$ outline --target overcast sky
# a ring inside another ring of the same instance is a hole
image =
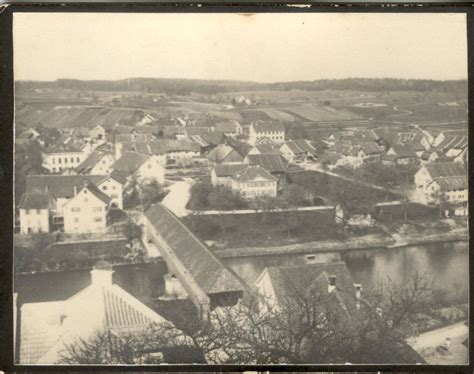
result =
[[[92,79],[119,79],[131,77],[193,78],[204,79],[229,79],[267,82],[352,77],[379,77],[445,79],[462,79],[467,77],[467,53],[466,16],[462,14],[360,14],[353,13],[269,14],[240,15],[236,14],[180,14],[16,13],[14,17],[14,60],[15,78],[19,80],[53,80],[59,78]]]

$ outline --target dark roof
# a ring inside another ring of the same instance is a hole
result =
[[[127,152],[122,152],[122,156],[113,164],[111,168],[116,171],[120,173],[126,173],[129,175],[133,174],[137,170],[148,160],[149,156],[140,153],[125,151]]]
[[[234,121],[225,121],[221,122],[218,122],[213,125],[215,127],[216,131],[219,131],[225,133],[233,133],[237,132],[238,124],[238,122]]]
[[[466,167],[458,163],[452,162],[445,163],[429,163],[424,166],[432,178],[445,177],[465,176],[467,173]]]
[[[216,164],[213,169],[215,173],[218,177],[223,177],[232,176],[241,171],[248,166],[244,164],[239,164],[235,165],[231,164]]]
[[[83,189],[87,189],[89,192],[100,200],[105,204],[109,204],[111,200],[111,199],[108,195],[103,192],[95,185],[91,183],[85,182],[84,186],[80,189],[79,190],[78,192],[82,191]]]
[[[19,209],[48,209],[50,206],[52,198],[50,194],[38,193],[24,193],[21,197],[19,205]]]
[[[468,187],[468,180],[467,176],[452,176],[450,177],[439,177],[434,180],[440,186],[442,190],[446,191],[459,190],[467,189]]]
[[[78,193],[78,190],[83,186],[86,181],[91,183],[97,185],[108,178],[108,176],[100,175],[33,175],[26,177],[26,193],[43,193],[48,192],[56,198],[69,198],[74,196],[74,187]]]
[[[278,121],[256,121],[251,124],[256,132],[264,132],[275,131],[284,132],[285,128],[282,122]]]
[[[277,181],[277,179],[266,170],[263,168],[259,166],[247,166],[246,168],[234,175],[234,179],[240,182],[243,182],[252,181],[256,179],[261,178],[272,181]]]
[[[382,154],[382,149],[374,142],[362,142],[360,145],[361,148],[366,155]]]
[[[332,296],[348,315],[356,311],[355,304],[355,289],[354,282],[346,265],[344,262],[334,262],[332,263],[323,263],[307,265],[286,267],[270,267],[266,268],[272,284],[278,303],[282,306],[291,302],[302,293],[318,291],[318,297]],[[328,291],[328,282],[330,276],[336,276],[336,290],[330,293]]]
[[[231,153],[236,151],[232,148],[232,147],[226,144],[219,144],[207,154],[207,158],[213,162],[219,163],[224,162],[224,161]],[[235,162],[240,162],[242,161],[242,157],[239,159]]]
[[[299,140],[294,140],[288,141],[285,143],[294,154],[307,153],[314,155],[316,155],[316,150],[307,140],[303,139],[297,139]]]
[[[209,134],[212,130],[212,128],[211,127],[199,126],[187,126],[186,128],[186,132],[188,136],[197,135]]]
[[[234,273],[228,268],[166,207],[159,203],[151,206],[145,213],[146,217],[169,247],[173,249],[175,255],[184,265],[201,289],[207,294],[236,291],[241,291],[245,288],[242,283]]]
[[[285,162],[282,157],[278,154],[259,154],[255,155],[247,155],[248,160],[250,165],[255,165],[260,166],[268,171],[272,173],[276,172],[280,173],[281,172],[286,172],[287,166]]]
[[[206,141],[210,145],[217,145],[222,143],[225,138],[224,134],[221,132],[215,131],[211,133],[206,133],[200,134],[202,139]]]
[[[121,143],[124,151],[136,152],[145,155],[161,155],[172,152],[200,152],[200,145],[194,141],[187,139],[173,140],[175,139],[164,139],[160,138],[152,141],[137,141],[125,142]]]
[[[136,142],[142,142],[151,141],[154,139],[154,135],[146,134],[140,134],[134,133],[136,134],[119,134],[115,135],[115,143],[131,142],[135,141]]]
[[[78,153],[83,151],[78,147],[73,145],[67,144],[61,143],[63,144],[57,144],[51,147],[45,149],[43,152],[47,154],[62,153]]]
[[[279,151],[271,144],[258,144],[254,146],[260,153],[261,154],[279,154]]]
[[[90,154],[82,163],[75,168],[75,170],[78,174],[85,173],[89,172],[103,157],[107,155],[106,153],[95,150],[95,151]]]
[[[398,158],[414,158],[416,157],[416,153],[414,149],[411,146],[407,145],[402,145],[396,144],[392,146],[393,151],[395,152]]]

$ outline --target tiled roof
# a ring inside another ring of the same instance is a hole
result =
[[[262,132],[268,132],[273,131],[284,132],[285,128],[282,122],[278,121],[256,121],[251,124],[251,125],[257,133]]]
[[[316,155],[316,150],[307,140],[303,139],[298,139],[300,140],[292,140],[285,143],[290,149],[294,154],[304,153],[308,153],[312,155]]]
[[[134,133],[136,134],[119,134],[115,135],[115,143],[136,142],[143,142],[152,141],[154,138],[154,136],[149,134],[140,134]]]
[[[199,126],[187,126],[186,128],[186,132],[188,136],[197,135],[207,134],[211,132],[212,130],[212,128],[211,127]]]
[[[333,262],[298,266],[284,267],[268,267],[266,269],[271,280],[278,304],[283,307],[289,303],[295,303],[298,297],[307,292],[312,292],[315,298],[319,298],[323,301],[329,301],[327,297],[334,297],[334,299],[342,308],[347,313],[355,312],[355,289],[353,280],[347,267],[344,262]],[[336,290],[328,294],[328,286],[329,276],[336,275]]]
[[[467,176],[453,176],[449,177],[439,177],[433,180],[439,185],[442,190],[446,191],[459,190],[463,190],[468,188],[468,180]]]
[[[214,131],[216,132],[201,134],[201,136],[208,144],[213,145],[217,145],[222,143],[225,138],[224,134],[221,132],[220,132]]]
[[[286,172],[287,166],[285,162],[282,157],[278,154],[260,154],[256,155],[246,155],[250,165],[259,166],[265,169],[271,173],[277,172],[278,173]]]
[[[109,177],[102,175],[32,175],[26,177],[26,193],[43,193],[48,192],[56,198],[69,198],[74,196],[74,187],[77,193],[87,180],[93,184],[97,185]]]
[[[231,164],[216,164],[213,169],[215,173],[218,177],[228,177],[232,176],[241,171],[248,166],[244,164],[239,164],[235,165]]]
[[[111,200],[111,199],[108,195],[103,192],[95,185],[91,183],[86,183],[86,184],[80,191],[83,189],[87,189],[89,192],[100,200],[105,204],[109,204]]]
[[[82,152],[81,149],[75,146],[62,143],[64,144],[58,144],[44,150],[43,152],[47,154],[62,153],[77,153]]]
[[[443,141],[435,147],[440,150],[447,150],[452,148],[459,149],[464,149],[468,144],[468,137],[466,136],[460,136],[456,135],[452,136],[451,135],[447,135]]]
[[[382,149],[374,142],[362,142],[360,145],[361,148],[366,155],[374,155],[380,154],[382,153]]]
[[[19,205],[19,209],[46,209],[50,208],[52,196],[48,194],[38,193],[24,193],[21,197]]]
[[[135,127],[128,126],[116,125],[112,128],[112,132],[115,134],[131,134],[134,128]]]
[[[103,157],[107,155],[107,153],[102,152],[95,150],[79,165],[75,168],[75,171],[79,174],[88,173]]]
[[[137,141],[125,142],[121,143],[124,151],[136,152],[145,155],[163,155],[167,153],[174,152],[200,152],[200,145],[194,141],[190,139],[181,139],[177,140],[171,139],[164,139],[160,138],[152,141]]]
[[[271,181],[277,181],[277,179],[266,170],[259,166],[249,166],[244,169],[233,176],[234,179],[239,182],[245,182],[252,181],[258,179],[263,179]]]
[[[241,280],[214,255],[176,216],[163,205],[158,203],[151,206],[145,213],[146,217],[170,248],[172,248],[175,255],[184,265],[201,289],[207,294],[236,291],[242,291],[244,288]]]
[[[450,162],[445,163],[431,163],[425,165],[426,169],[431,177],[434,179],[440,177],[446,177],[465,176],[467,175],[467,171],[465,167],[458,163]]]
[[[137,170],[149,159],[149,156],[140,153],[125,151],[127,152],[122,152],[122,156],[113,164],[111,168],[119,172],[126,173],[129,175],[133,174]]]
[[[233,151],[233,148],[228,145],[224,144],[220,144],[217,146],[208,153],[207,156],[208,159],[214,162],[219,163],[223,162],[226,157]]]
[[[396,144],[392,146],[393,151],[395,152],[398,158],[415,158],[416,156],[415,150],[410,146],[408,145],[402,145]]]
[[[64,344],[72,342],[78,338],[86,339],[97,330],[105,329],[119,335],[123,332],[129,333],[142,332],[153,323],[167,323],[165,319],[118,286],[111,284],[92,284],[66,300],[51,302],[23,304],[21,309],[20,364],[54,364],[59,357],[59,352],[64,348]]]
[[[258,144],[254,146],[259,153],[260,151],[260,154],[279,154],[279,151],[271,144]]]
[[[225,121],[223,122],[218,122],[214,124],[216,131],[219,131],[225,133],[233,133],[237,132],[237,129],[238,123],[234,121]]]

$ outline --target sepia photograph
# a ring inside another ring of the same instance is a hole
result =
[[[20,365],[379,365],[469,365],[468,136],[468,50],[466,13],[320,12],[313,10],[293,12],[217,13],[19,12],[13,13],[14,133],[14,187],[13,320],[15,364]]]

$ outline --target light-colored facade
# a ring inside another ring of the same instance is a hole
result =
[[[278,180],[266,171],[265,172],[257,175],[252,175],[248,177],[242,178],[238,175],[233,178],[232,182],[232,189],[239,192],[245,198],[250,200],[262,197],[276,197],[277,195]],[[262,169],[257,167],[248,167],[251,168],[255,168]],[[269,176],[264,176],[265,173]],[[246,174],[246,171],[242,172]]]
[[[72,198],[63,206],[64,226],[64,233],[100,233],[106,231],[107,221],[107,215],[109,204],[105,202],[95,194],[91,192],[87,186],[85,186]]]
[[[277,144],[285,142],[285,131],[277,127],[273,128],[270,126],[266,127],[262,127],[252,123],[249,128],[249,132],[248,141],[249,144],[254,145],[258,143],[262,139],[266,138]]]
[[[84,152],[79,151],[75,152],[42,153],[42,166],[50,172],[53,173],[60,173],[64,170],[68,169],[75,168],[83,162],[87,158],[88,154]]]
[[[50,230],[50,209],[19,209],[20,223],[21,234],[42,233],[48,233]]]
[[[111,207],[123,209],[123,185],[115,179],[109,177],[97,185],[99,189],[111,198]]]

